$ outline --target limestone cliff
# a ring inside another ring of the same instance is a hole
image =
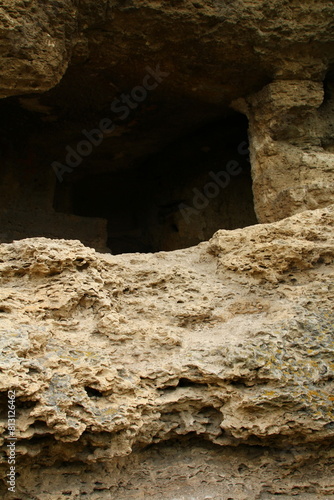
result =
[[[96,500],[213,500],[334,499],[333,462],[334,410],[333,404],[334,188],[334,3],[323,0],[170,0],[1,0],[0,9],[0,319],[1,497],[19,500],[91,499]],[[9,460],[15,452],[16,492],[7,490]],[[15,426],[7,411],[15,406]],[[17,441],[9,446],[11,434]]]
[[[28,239],[1,246],[1,391],[15,389],[17,401],[17,449],[20,472],[18,491],[22,498],[103,498],[177,498],[177,484],[185,498],[205,498],[204,492],[198,496],[193,492],[199,487],[213,498],[268,498],[280,493],[304,495],[308,491],[330,498],[334,489],[329,465],[333,438],[333,335],[334,209],[330,208],[307,212],[279,222],[232,231],[220,231],[207,243],[186,250],[153,254],[103,255],[84,247],[77,241]],[[149,482],[144,476],[140,460],[148,460],[153,476]],[[178,455],[172,459],[170,446],[174,441]],[[103,463],[103,472],[92,482],[92,477],[100,467]],[[268,468],[268,475],[260,477],[263,465]],[[279,467],[281,459],[288,476]],[[59,476],[53,484],[50,474]],[[4,423],[3,440],[6,444],[6,431]],[[231,460],[239,472],[231,470]]]

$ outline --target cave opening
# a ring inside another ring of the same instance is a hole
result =
[[[153,154],[143,156],[126,168],[112,170],[112,165],[107,171],[95,173],[91,170],[78,176],[68,176],[67,181],[56,185],[54,204],[55,211],[87,218],[101,218],[107,220],[107,237],[106,246],[112,254],[167,251],[190,247],[208,239],[219,229],[233,229],[245,227],[257,223],[253,202],[251,169],[248,147],[248,119],[240,113],[231,112],[226,116],[185,134]]]

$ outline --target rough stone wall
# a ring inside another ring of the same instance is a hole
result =
[[[324,101],[324,86],[322,82],[314,82],[307,80],[280,80],[268,85],[262,90],[248,99],[248,104],[244,101],[235,102],[235,106],[245,111],[249,115],[252,171],[255,208],[259,222],[271,222],[302,211],[309,208],[313,209],[326,205],[333,199],[334,187],[334,157],[327,138],[333,136],[332,116],[333,96],[329,95]]]
[[[222,457],[233,457],[247,476],[248,491],[238,490],[229,466],[222,484],[217,483],[214,458],[219,451],[208,443],[214,498],[223,498],[230,484],[236,498],[270,498],[269,492],[290,491],[291,481],[297,481],[301,490],[325,494],[334,494],[330,472],[323,470],[314,485],[307,457],[316,457],[324,464],[329,458],[326,451],[333,441],[333,296],[334,249],[333,242],[334,206],[304,213],[274,224],[266,224],[233,231],[220,231],[208,242],[187,250],[154,254],[104,255],[86,248],[78,242],[28,239],[1,246],[1,389],[4,400],[8,389],[15,389],[17,401],[17,451],[20,464],[40,485],[18,480],[18,495],[31,498],[80,498],[84,491],[94,492],[88,478],[93,473],[90,464],[101,462],[108,468],[119,467],[116,477],[99,476],[98,483],[103,491],[91,498],[133,498],[137,487],[145,489],[139,470],[128,477],[125,458],[133,451],[135,462],[143,447],[153,444],[163,447],[174,440],[196,437],[195,442],[180,442],[179,457],[194,447],[205,447],[203,440],[222,448]],[[279,457],[285,454],[286,468],[291,460],[300,475],[306,466],[304,480],[280,478],[279,488],[267,478],[257,485],[260,463],[244,456],[253,447],[274,455],[269,460],[270,477],[277,480]],[[60,492],[39,476],[39,466],[52,466],[59,470],[67,463],[72,464]],[[74,471],[79,462],[89,465],[80,485]],[[174,498],[175,492],[165,477],[167,492],[163,498]],[[205,470],[198,459],[193,460],[201,476]],[[202,496],[191,496],[183,483],[184,498],[206,498]],[[2,441],[6,444],[6,422],[2,421]],[[176,475],[177,466],[174,458],[170,466]],[[296,460],[298,454],[304,458],[298,466]],[[129,497],[121,488],[126,483]],[[6,453],[2,457],[5,471]],[[324,449],[319,459],[319,446]]]
[[[0,93],[1,97],[45,91],[57,84],[65,72],[70,59],[73,36],[77,29],[75,2],[68,0],[41,2],[34,0],[2,0],[0,7],[0,16],[1,50],[0,54],[1,68],[1,86]]]
[[[247,0],[223,2],[218,0],[193,2],[120,1],[84,2],[65,0],[40,2],[36,0],[2,1],[1,8],[1,97],[11,97],[1,113],[19,114],[19,110],[29,112],[10,124],[10,134],[2,133],[10,146],[18,133],[23,134],[21,143],[23,159],[11,153],[8,159],[12,175],[2,177],[3,192],[12,192],[17,205],[23,200],[10,178],[20,172],[19,177],[27,176],[28,191],[35,192],[34,179],[26,174],[34,169],[47,187],[48,220],[54,219],[54,233],[58,231],[59,217],[51,208],[56,179],[50,165],[55,160],[64,161],[66,145],[77,146],[82,130],[95,128],[113,101],[142,82],[147,67],[163,69],[169,80],[154,90],[154,96],[137,109],[128,124],[116,117],[117,131],[113,137],[105,137],[103,145],[67,179],[69,187],[82,177],[128,168],[157,152],[184,133],[224,115],[230,105],[248,115],[256,213],[260,222],[275,221],[303,210],[326,206],[333,201],[333,98],[323,94],[324,81],[334,62],[334,8],[331,2],[314,0],[289,2],[278,0],[272,2]],[[32,148],[35,154],[33,166],[25,164]],[[29,206],[32,210],[38,192],[30,196]],[[2,227],[6,225],[6,215],[0,218]],[[64,226],[72,222],[64,217]],[[69,227],[66,237],[74,231]],[[52,235],[44,230],[43,237]],[[18,227],[22,221],[18,212]],[[7,119],[0,127],[6,128]],[[79,231],[76,238],[83,239]]]

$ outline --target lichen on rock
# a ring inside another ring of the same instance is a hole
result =
[[[264,449],[301,449],[329,445],[333,437],[333,276],[333,207],[300,214],[276,223],[216,234],[211,241],[194,248],[167,253],[119,255],[99,254],[75,241],[54,241],[42,238],[23,240],[1,246],[1,389],[4,398],[8,389],[15,389],[17,397],[17,452],[23,468],[30,462],[55,468],[64,462],[88,464],[88,472],[100,461],[114,468],[127,457],[142,453],[148,445],[168,447],[174,439],[196,438],[231,451],[231,447],[255,446]],[[31,484],[30,496],[40,498]],[[19,487],[23,495],[29,487],[21,483]],[[7,439],[4,421],[3,443]],[[301,250],[296,261],[296,247]],[[75,474],[70,482],[76,486]]]

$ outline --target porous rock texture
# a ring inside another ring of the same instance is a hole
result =
[[[0,327],[1,489],[1,498],[37,500],[83,499],[102,500],[211,500],[334,499],[333,462],[334,410],[333,406],[334,186],[334,3],[327,0],[98,0],[2,0],[0,4]],[[220,171],[241,146],[245,165],[246,115],[249,126],[250,165],[223,206],[217,197],[188,224],[175,206],[192,203],[192,174],[205,186],[214,162]],[[150,254],[109,255],[107,245],[113,218],[121,239],[128,236],[123,226],[129,218],[129,234],[141,230],[131,226],[137,202],[151,190],[159,200],[147,200],[155,209],[140,221],[145,231],[150,224],[167,250],[204,242],[188,249]],[[106,118],[112,119],[116,130],[104,133],[103,142],[74,169],[58,179],[52,165],[65,162],[68,147],[75,151],[83,136]],[[16,390],[17,477],[15,495],[7,492],[8,450],[7,390]],[[127,120],[110,105],[140,86],[149,74],[151,89],[143,102],[133,103]],[[172,184],[159,191],[164,179],[174,177],[179,166],[188,182]],[[102,192],[106,199],[107,210],[96,209]],[[121,175],[125,196],[113,183]],[[110,206],[108,186],[113,184],[114,202]],[[224,229],[256,223],[262,223],[230,231]],[[208,227],[223,229],[208,235]],[[144,176],[140,167],[150,165]]]
[[[4,408],[8,389],[15,389],[17,398],[17,437],[18,471],[16,498],[41,500],[70,498],[111,499],[244,499],[334,498],[333,466],[334,410],[334,354],[334,205],[327,208],[301,213],[276,223],[259,225],[232,231],[218,231],[211,240],[193,248],[171,252],[118,255],[100,254],[76,241],[33,238],[0,245],[1,277],[1,346],[0,383]],[[7,471],[5,445],[2,452],[3,472]],[[6,444],[6,419],[2,423],[2,441]]]
[[[333,114],[334,97],[332,84],[328,88],[325,99],[323,83],[304,80],[294,80],[290,81],[277,81],[268,85],[258,93],[251,96],[247,101],[241,99],[234,104],[248,114],[250,122],[251,153],[255,207],[259,222],[267,222],[280,219],[308,208],[315,208],[326,205],[333,198],[334,186]]]

